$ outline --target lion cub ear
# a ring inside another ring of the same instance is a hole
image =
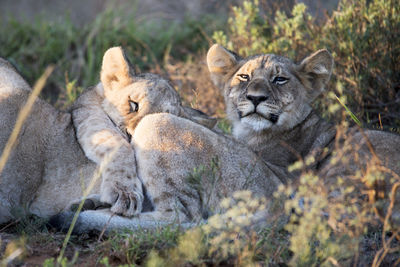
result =
[[[332,71],[334,62],[331,54],[325,48],[314,53],[303,60],[299,66],[300,77],[304,86],[305,86],[308,92],[309,98],[311,101],[317,97],[324,89],[330,78]]]
[[[103,56],[103,60],[101,74],[101,81],[105,90],[116,90],[124,87],[131,83],[132,83],[132,78],[134,74],[134,71],[125,55],[124,50],[120,47],[114,47],[107,50]]]
[[[215,43],[208,51],[207,56],[207,62],[209,71],[213,82],[217,87],[222,89],[224,85],[225,75],[228,73],[238,64],[239,58],[237,55],[229,51],[220,45]]]

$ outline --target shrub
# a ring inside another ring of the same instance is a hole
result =
[[[234,7],[232,16],[228,21],[229,26],[227,32],[218,31],[213,34],[215,41],[244,56],[260,53],[274,53],[284,55],[298,61],[317,49],[326,48],[331,51],[335,59],[336,68],[334,72],[333,79],[328,89],[342,97],[359,118],[371,126],[375,126],[378,122],[387,128],[400,127],[400,68],[397,63],[400,59],[400,6],[393,0],[354,1],[348,0],[341,1],[338,9],[324,21],[316,21],[306,11],[306,7],[303,3],[295,5],[290,16],[277,11],[271,24],[266,16],[261,16],[257,1],[243,1],[243,7]],[[324,111],[332,102],[332,98],[327,98],[318,103]],[[325,117],[330,114],[325,112]]]
[[[150,266],[179,266],[190,265],[201,266],[206,264],[218,266],[222,265],[235,266],[257,266],[257,263],[261,263],[270,264],[283,262],[288,260],[287,245],[288,244],[287,235],[280,233],[282,225],[278,222],[277,218],[271,219],[268,226],[261,229],[255,225],[260,222],[260,213],[264,212],[268,204],[264,198],[258,198],[248,191],[239,191],[234,193],[232,197],[226,198],[221,201],[222,212],[214,215],[208,219],[207,224],[201,225],[187,231],[181,235],[176,246],[165,252],[157,253],[155,251],[149,255],[147,265]]]
[[[400,58],[400,6],[394,0],[354,1],[345,0],[340,3],[338,11],[334,12],[324,26],[320,42],[334,53],[336,66],[336,80],[344,85],[344,93],[348,99],[351,107],[363,120],[371,125],[377,124],[380,118],[383,126],[390,127],[398,127],[400,123],[400,68],[397,63]]]

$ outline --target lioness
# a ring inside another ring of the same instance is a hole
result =
[[[207,62],[212,80],[216,86],[222,90],[226,105],[226,113],[233,125],[233,135],[239,141],[245,143],[265,161],[275,166],[275,170],[281,180],[286,182],[296,180],[297,175],[287,172],[288,166],[296,161],[309,155],[322,155],[314,165],[316,170],[328,169],[325,178],[349,175],[353,174],[361,168],[353,161],[346,166],[342,165],[332,169],[329,161],[336,139],[336,129],[334,125],[323,120],[312,110],[310,104],[324,89],[331,76],[333,65],[333,58],[327,50],[319,50],[303,60],[299,65],[284,57],[272,54],[264,54],[243,58],[215,43],[209,50],[207,56]],[[362,162],[363,169],[372,159],[375,154],[383,165],[400,176],[400,136],[395,134],[381,131],[352,129],[351,142],[358,153],[357,160]],[[386,182],[387,187],[386,194],[390,188],[392,174],[387,175]],[[393,213],[393,219],[400,214]]]

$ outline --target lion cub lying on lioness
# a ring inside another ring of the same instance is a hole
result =
[[[215,122],[199,112],[181,105],[180,98],[168,81],[156,75],[148,74],[135,74],[120,47],[108,49],[104,56],[101,75],[101,83],[87,91],[77,99],[72,109],[72,114],[59,111],[41,99],[37,99],[30,114],[22,128],[18,143],[12,152],[4,169],[0,176],[0,223],[12,219],[16,210],[23,209],[43,217],[51,216],[61,211],[71,204],[78,203],[95,172],[96,166],[108,157],[112,156],[102,174],[102,180],[95,185],[89,203],[93,203],[92,208],[99,204],[104,205],[100,201],[110,204],[112,212],[129,216],[141,212],[143,199],[142,184],[137,175],[135,156],[133,148],[129,142],[129,138],[137,124],[146,114],[165,112],[188,118],[202,124],[212,127]],[[10,63],[0,58],[0,124],[2,129],[0,133],[0,152],[4,149],[6,143],[14,126],[18,112],[25,103],[31,91],[29,86]],[[82,152],[82,147],[87,157],[93,161],[88,160]]]
[[[207,62],[211,77],[216,86],[222,90],[226,105],[226,113],[233,125],[233,135],[237,140],[246,144],[264,160],[274,166],[274,170],[282,181],[291,181],[296,180],[297,175],[287,172],[288,166],[301,158],[305,158],[311,154],[318,157],[313,169],[326,171],[324,177],[327,182],[333,177],[343,176],[349,176],[361,169],[367,169],[371,161],[376,162],[375,154],[379,160],[380,164],[387,168],[385,183],[387,187],[386,193],[390,192],[391,177],[400,183],[400,136],[387,132],[371,130],[357,131],[352,130],[351,143],[357,154],[357,160],[362,166],[356,164],[355,159],[346,166],[340,165],[333,168],[330,161],[336,140],[336,131],[335,126],[321,119],[312,109],[310,104],[324,89],[331,76],[333,65],[333,58],[327,50],[319,50],[303,60],[299,65],[284,57],[271,54],[256,55],[248,58],[242,58],[217,44],[208,49]],[[394,212],[391,219],[400,221],[399,213]],[[400,203],[396,202],[398,212]],[[400,201],[400,193],[396,201]]]
[[[216,120],[204,116],[198,111],[181,105],[180,97],[167,80],[150,73],[136,75],[133,68],[120,47],[115,47],[107,50],[104,55],[101,73],[101,83],[87,91],[78,98],[72,109],[72,117],[78,141],[88,158],[98,164],[105,162],[109,156],[113,158],[103,170],[99,201],[111,204],[111,212],[129,217],[141,212],[144,199],[142,185],[137,173],[135,155],[133,147],[129,142],[137,125],[144,116],[151,114],[164,112],[187,118],[212,128]]]
[[[101,230],[107,225],[111,229],[120,229],[124,227],[150,227],[161,222],[188,222],[206,217],[217,210],[221,199],[232,195],[235,191],[247,189],[259,196],[270,198],[281,182],[261,159],[245,146],[210,130],[215,122],[197,111],[182,106],[178,95],[169,83],[157,75],[147,74],[135,74],[121,48],[111,48],[104,55],[100,83],[80,96],[73,107],[72,114],[61,112],[38,98],[20,134],[18,144],[14,149],[0,178],[0,224],[15,217],[14,210],[23,209],[46,218],[58,213],[79,202],[97,167],[107,161],[101,180],[94,186],[89,199],[85,203],[89,210],[104,206],[101,200],[111,204],[111,209],[83,211],[79,216],[76,231],[81,232],[94,229]],[[0,59],[0,123],[2,127],[0,134],[0,151],[2,151],[13,128],[18,113],[30,93],[30,87],[7,61]],[[69,224],[71,213],[65,212],[54,218],[53,223]],[[197,168],[205,171],[194,175],[189,183],[188,178]],[[113,214],[136,216],[132,218],[117,216],[110,219]],[[266,218],[264,213],[260,218]]]

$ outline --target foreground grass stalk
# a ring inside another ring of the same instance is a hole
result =
[[[17,140],[17,138],[21,130],[22,126],[27,118],[32,108],[35,101],[45,85],[47,80],[53,71],[55,67],[54,65],[49,65],[45,71],[35,84],[31,93],[26,103],[23,107],[19,113],[13,130],[6,144],[2,154],[0,158],[0,174],[4,168],[10,154]]]
[[[5,267],[9,266],[10,263],[19,256],[23,253],[23,250],[19,248],[18,249],[11,253],[11,255],[10,255],[6,258],[4,260],[0,261],[0,267]]]
[[[345,103],[342,102],[339,97],[335,95],[336,98],[340,104],[344,107],[346,111],[357,125],[360,127],[362,127],[362,123],[361,122],[353,112],[347,107]]]
[[[72,221],[65,238],[63,243],[62,248],[56,262],[56,266],[60,266],[62,262],[66,248],[70,239],[71,235],[78,218],[83,206],[86,199],[86,198],[92,190],[95,185],[97,181],[100,177],[103,171],[113,158],[116,152],[119,150],[120,146],[116,146],[113,150],[109,155],[110,156],[106,157],[94,174],[88,186],[84,192],[83,195],[82,199],[75,213]]]

